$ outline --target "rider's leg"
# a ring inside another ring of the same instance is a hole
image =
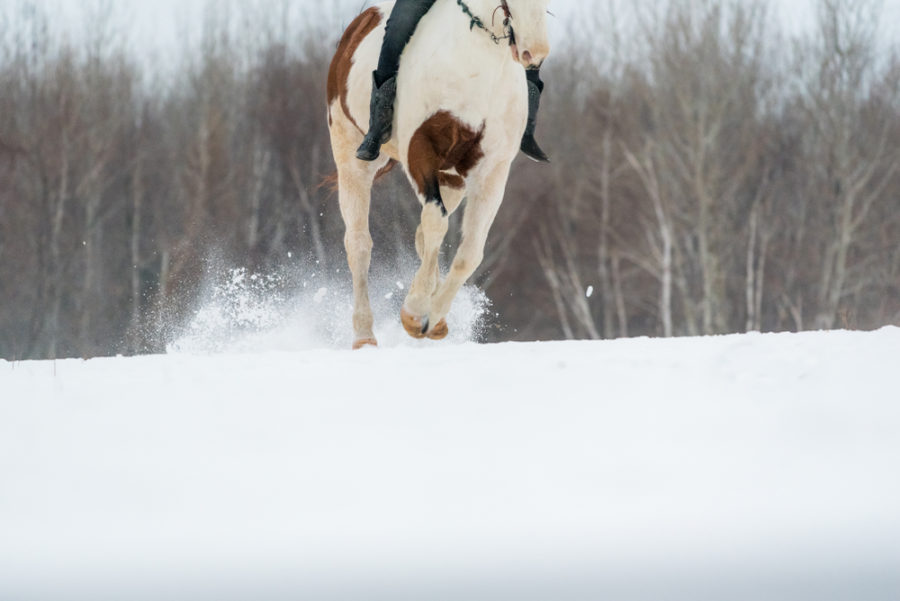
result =
[[[377,70],[373,74],[373,86],[370,107],[370,117],[369,130],[357,152],[357,157],[362,160],[373,161],[379,156],[381,145],[390,139],[393,120],[393,106],[396,93],[396,76],[399,70],[400,56],[413,34],[420,20],[437,0],[397,0],[387,23]]]
[[[526,69],[526,74],[528,90],[528,118],[526,128],[521,143],[520,150],[527,156],[533,160],[540,162],[549,162],[549,159],[539,146],[534,138],[536,123],[536,118],[540,103],[541,94],[544,88],[544,83],[540,80],[539,68]]]

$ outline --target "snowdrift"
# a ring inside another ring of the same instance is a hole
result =
[[[356,352],[329,350],[212,355],[175,353],[162,357],[0,364],[0,600],[102,600],[106,599],[525,600],[895,600],[900,598],[900,328],[870,333],[846,332],[580,343],[423,345]]]

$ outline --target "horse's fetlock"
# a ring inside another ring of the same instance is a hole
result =
[[[361,332],[371,334],[374,324],[374,318],[371,311],[355,311],[352,319],[354,328],[354,332],[360,333]]]
[[[420,294],[417,290],[416,293],[411,289],[403,304],[405,310],[413,315],[426,315],[429,313],[431,306],[431,300],[429,296]]]

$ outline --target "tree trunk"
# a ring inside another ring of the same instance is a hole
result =
[[[46,358],[51,359],[56,359],[58,354],[58,343],[63,283],[62,279],[63,273],[61,257],[61,238],[64,225],[69,188],[68,138],[66,130],[61,131],[61,141],[59,150],[61,159],[59,186],[55,206],[51,206],[53,213],[49,247],[51,281],[50,290],[50,306],[46,324],[47,345]]]
[[[131,306],[129,351],[133,353],[140,352],[142,345],[142,317],[141,313],[142,303],[142,281],[141,274],[142,264],[141,251],[143,196],[143,163],[139,156],[132,177],[132,223],[130,239],[131,267]]]

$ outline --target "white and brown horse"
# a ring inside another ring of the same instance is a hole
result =
[[[394,161],[402,165],[423,206],[415,246],[422,263],[412,282],[400,316],[404,327],[412,337],[440,339],[449,333],[445,319],[455,295],[481,262],[488,232],[502,201],[511,164],[518,151],[527,120],[527,91],[524,67],[540,65],[549,52],[546,22],[546,0],[437,0],[421,22],[401,58],[392,139],[383,147],[380,159],[365,163],[354,156],[368,125],[371,84],[392,2],[383,3],[360,14],[345,31],[330,68],[328,83],[328,116],[333,152],[338,171],[339,202],[346,228],[345,245],[354,288],[354,348],[376,344],[368,292],[368,274],[373,243],[369,228],[370,193],[375,178]],[[438,254],[448,228],[448,218],[467,198],[461,241],[448,275],[441,281]]]

